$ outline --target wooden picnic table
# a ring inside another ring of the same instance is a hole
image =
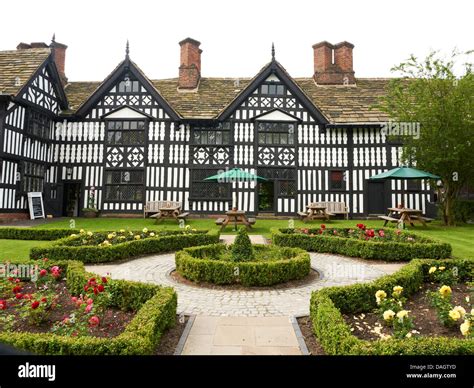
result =
[[[306,212],[301,212],[297,213],[302,217],[302,219],[304,222],[313,220],[318,219],[324,219],[327,221],[329,221],[330,216],[334,215],[333,214],[327,211],[327,207],[325,206],[320,205],[316,204],[310,204],[306,206],[307,210]]]
[[[245,225],[247,229],[251,229],[253,224],[256,222],[255,218],[247,218],[245,212],[240,210],[231,210],[226,212],[225,217],[216,219],[216,225],[221,225],[221,230],[223,230],[229,223],[233,223],[235,228],[239,225]]]
[[[395,222],[399,224],[403,224],[408,223],[412,226],[416,226],[413,224],[416,222],[422,223],[421,224],[426,227],[426,223],[431,221],[432,219],[423,216],[423,212],[419,209],[403,208],[388,208],[388,216],[378,216],[385,221],[384,226],[386,226],[388,222]]]
[[[172,206],[168,206],[160,207],[158,210],[159,212],[149,217],[152,218],[156,218],[157,222],[160,220],[168,218],[169,219],[175,219],[179,221],[179,220],[184,218],[188,216],[190,214],[188,213],[182,213],[181,210],[181,206],[177,206],[173,205]]]

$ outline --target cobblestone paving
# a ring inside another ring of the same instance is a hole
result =
[[[386,274],[392,273],[400,268],[403,264],[383,264],[345,257],[327,254],[311,253],[311,266],[321,274],[320,278],[302,286],[289,289],[251,290],[229,290],[202,288],[183,284],[175,282],[168,274],[175,268],[174,254],[166,254],[150,256],[115,265],[90,265],[85,268],[89,271],[102,275],[110,273],[112,278],[147,282],[174,287],[178,294],[178,313],[212,316],[246,316],[250,317],[267,316],[309,315],[309,303],[311,291],[330,286],[337,286],[370,281]]]

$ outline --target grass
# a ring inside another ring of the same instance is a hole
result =
[[[49,241],[42,241],[20,240],[8,240],[0,239],[0,260],[7,260],[24,261],[29,259],[29,254],[32,247],[45,245]]]
[[[145,227],[152,229],[178,229],[178,224],[172,220],[164,220],[159,224],[155,224],[155,220],[139,218],[99,218],[95,219],[81,218],[71,219],[63,219],[36,226],[36,228],[75,228],[93,231],[127,229],[141,229]],[[411,232],[419,233],[424,236],[434,238],[451,244],[453,248],[453,256],[457,257],[474,259],[474,225],[465,224],[455,227],[446,227],[437,222],[431,222],[427,228],[420,226],[409,228]],[[47,243],[36,241],[0,240],[0,259],[28,259],[29,250],[32,246],[36,246]],[[277,227],[282,228],[289,227],[289,220],[263,220],[259,219],[249,233],[262,235],[270,238],[270,228]],[[383,227],[383,221],[377,220],[366,220],[362,221],[352,220],[334,220],[324,223],[329,227],[355,227],[356,222],[364,222],[368,227],[379,228]],[[188,219],[187,224],[196,229],[217,229],[214,219]],[[317,226],[322,222],[304,223],[295,219],[293,223],[295,228]],[[228,226],[222,233],[227,234],[235,234],[232,226]]]

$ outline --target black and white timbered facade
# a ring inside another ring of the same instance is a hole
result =
[[[388,117],[371,107],[383,93],[387,80],[355,79],[352,67],[352,45],[346,42],[333,46],[326,42],[314,46],[315,74],[310,78],[293,79],[275,59],[273,50],[271,60],[253,79],[201,78],[200,43],[188,38],[181,42],[181,64],[178,79],[149,80],[127,54],[125,58],[103,82],[67,82],[64,73],[65,46],[53,41],[52,46],[19,44],[17,51],[0,51],[0,214],[27,214],[26,193],[33,191],[42,191],[47,214],[77,216],[89,204],[92,191],[95,205],[103,214],[142,214],[146,201],[170,200],[182,202],[184,210],[197,214],[217,214],[229,209],[235,198],[238,208],[253,214],[263,213],[292,216],[314,201],[345,201],[353,218],[384,213],[387,207],[401,202],[402,182],[368,182],[370,176],[399,165],[400,144],[390,142],[379,127]],[[241,168],[267,178],[266,182],[226,183],[208,182],[205,178],[227,168]],[[407,205],[428,211],[432,196],[430,188],[414,181],[405,187]],[[15,70],[11,63],[20,61],[24,64]]]

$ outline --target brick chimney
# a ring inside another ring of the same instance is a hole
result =
[[[355,84],[355,78],[353,68],[353,56],[352,52],[354,45],[346,41],[333,45],[328,42],[324,41],[313,45],[314,61],[314,78],[317,83],[323,85],[346,85]]]
[[[65,62],[67,45],[62,44],[55,41],[54,36],[50,46],[43,42],[33,42],[29,44],[22,42],[17,45],[17,50],[25,50],[39,48],[51,48],[52,53],[54,61],[62,82],[64,86],[67,82],[67,78],[65,74]]]
[[[201,43],[191,38],[187,38],[179,42],[181,48],[179,74],[178,89],[197,89],[201,75],[201,55],[202,51],[199,47]]]
[[[67,82],[67,78],[65,73],[65,69],[66,51],[68,46],[64,44],[56,42],[53,37],[53,39],[50,46],[52,50],[53,58],[62,82],[64,86]]]

